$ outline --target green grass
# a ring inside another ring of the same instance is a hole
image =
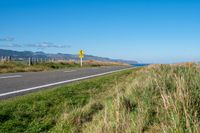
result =
[[[138,133],[160,133],[199,133],[200,129],[200,66],[196,64],[179,64],[175,65],[151,65],[147,67],[125,71],[72,84],[56,88],[52,90],[47,90],[37,93],[0,102],[0,132],[57,132],[55,133],[65,132],[80,133],[78,132],[89,133],[131,133],[129,132]]]
[[[7,132],[11,133],[22,132],[48,132],[46,131],[58,132],[61,130],[69,131],[78,132],[83,123],[90,121],[93,115],[99,110],[103,110],[103,104],[97,101],[105,97],[104,93],[109,92],[116,82],[122,82],[123,79],[131,73],[130,69],[129,71],[125,71],[106,76],[93,79],[59,87],[54,89],[48,90],[27,95],[3,101],[1,101],[0,106],[0,132]],[[66,123],[68,124],[61,125],[63,122],[63,118],[67,113],[71,120]],[[89,105],[89,109],[84,113],[78,110],[83,108]],[[80,116],[80,121],[78,120]]]

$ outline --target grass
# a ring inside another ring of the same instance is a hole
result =
[[[170,132],[185,133],[196,133],[200,132],[200,66],[196,64],[190,64],[162,65],[151,65],[147,67],[131,70],[129,70],[77,83],[37,93],[0,102],[0,132],[54,132],[58,133],[62,132],[105,133],[143,133],[150,132],[148,133],[161,132],[166,133]]]
[[[35,64],[31,66],[28,65],[28,64],[21,62],[17,62],[11,61],[13,62],[0,62],[0,73],[6,73],[23,72],[32,72],[45,71],[57,69],[74,68],[80,68],[80,64],[79,62],[71,61],[59,61],[55,62],[39,63]],[[93,67],[110,66],[117,66],[128,65],[126,64],[125,64],[117,62],[107,62],[97,61],[90,60],[86,61],[83,61],[83,67]]]
[[[66,132],[70,131],[74,132],[78,132],[83,123],[91,121],[93,115],[94,115],[99,111],[103,109],[103,104],[101,103],[101,99],[104,99],[106,93],[110,92],[111,89],[115,82],[122,82],[125,77],[129,75],[131,72],[130,70],[117,73],[102,77],[97,78],[68,85],[63,86],[53,89],[31,94],[24,96],[18,97],[0,102],[0,132],[7,132],[11,133],[22,132],[59,132],[61,131]],[[84,111],[81,110],[84,108]]]
[[[105,133],[106,132],[112,133],[116,132],[118,133],[125,132],[129,133],[132,132],[139,133],[148,132],[152,133],[159,132],[168,133],[172,132],[183,133],[200,133],[200,69],[199,65],[193,64],[181,64],[177,65],[152,65],[141,70],[129,76],[125,82],[119,84],[115,87],[116,91],[112,98],[104,102],[104,108],[99,114],[94,117],[92,122],[86,124],[82,131],[85,132]]]

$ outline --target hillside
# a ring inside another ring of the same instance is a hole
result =
[[[11,56],[11,57],[16,59],[27,58],[31,57],[34,58],[46,58],[63,59],[67,60],[71,59],[74,60],[78,60],[78,56],[77,55],[69,54],[61,54],[63,53],[52,54],[41,52],[21,51],[23,52],[9,50],[1,49],[0,50],[0,57],[3,56]],[[84,61],[85,60],[93,60],[104,61],[121,62],[129,64],[136,64],[139,62],[135,61],[125,60],[117,59],[113,59],[102,57],[95,56],[91,55],[85,55]]]

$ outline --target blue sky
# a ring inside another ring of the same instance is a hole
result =
[[[80,49],[84,49],[87,54],[113,58],[117,58],[135,60],[145,63],[169,63],[191,61],[200,61],[200,1],[196,0],[112,0],[0,0],[0,48],[23,51],[23,50],[38,51],[42,51],[50,53],[67,53],[76,54]]]

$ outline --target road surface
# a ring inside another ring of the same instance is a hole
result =
[[[4,74],[0,74],[0,99],[3,99],[12,97],[22,95],[45,88],[49,88],[53,86],[64,84],[72,82],[90,78],[99,76],[127,69],[129,69],[132,67],[122,67],[117,66],[113,67],[105,67],[93,68],[89,68],[66,70],[62,70],[43,72],[36,72],[16,73]]]

